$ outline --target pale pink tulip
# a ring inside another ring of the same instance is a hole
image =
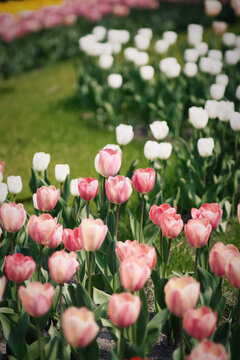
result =
[[[41,186],[43,187],[37,189],[36,197],[37,201],[37,204],[40,211],[48,212],[52,210],[53,210],[56,205],[60,194],[60,190],[58,189],[56,190],[55,186]]]
[[[236,288],[240,289],[240,253],[236,253],[229,261],[226,268],[226,276],[231,285]]]
[[[127,177],[122,176],[118,175],[120,176],[111,177],[111,176],[105,181],[105,185],[106,195],[108,199],[111,203],[114,203],[119,205],[127,201],[131,195],[132,191],[131,180]]]
[[[183,226],[183,222],[181,218],[181,215],[177,214],[173,215],[165,212],[161,217],[160,220],[160,226],[164,237],[173,239],[177,237],[180,233],[182,230]]]
[[[175,215],[177,212],[177,206],[173,207],[173,208],[168,204],[164,203],[159,206],[153,204],[150,210],[149,215],[153,223],[160,227],[160,219],[163,214],[166,213],[173,215]]]
[[[233,256],[238,253],[238,248],[231,244],[225,245],[221,242],[217,242],[213,247],[210,253],[209,257],[209,261],[210,267],[213,273],[218,276],[221,277],[225,277],[226,275],[226,267],[228,263]]]
[[[217,321],[217,313],[212,311],[209,307],[203,306],[196,309],[190,309],[185,313],[183,321],[183,326],[184,328],[191,336],[200,341],[209,338],[213,333],[216,327]]]
[[[80,243],[82,247],[85,251],[94,251],[98,250],[101,246],[106,236],[108,230],[107,225],[104,225],[103,221],[100,219],[92,220],[94,219],[83,219],[79,227],[80,241]]]
[[[239,225],[240,223],[240,204],[238,204],[237,209],[237,214]]]
[[[212,341],[204,340],[198,344],[187,358],[187,360],[228,360],[228,356],[226,351],[223,345],[219,343],[213,343]]]
[[[215,230],[221,222],[222,214],[223,211],[220,209],[220,205],[217,203],[210,203],[212,204],[207,203],[205,204],[203,204],[199,209],[192,208],[191,213],[193,219],[201,219],[206,218],[209,220],[213,230]]]
[[[62,241],[66,249],[70,251],[80,251],[82,248],[80,241],[79,228],[70,229],[66,228],[68,229],[64,229],[63,232]]]
[[[187,239],[190,245],[197,248],[200,248],[206,245],[210,236],[212,230],[212,226],[207,218],[203,219],[199,219],[193,220],[195,219],[190,219],[184,228],[186,236]]]
[[[132,179],[133,185],[136,191],[140,193],[145,194],[149,193],[153,188],[155,182],[155,178],[156,174],[154,169],[152,168],[148,168],[144,169],[140,168],[136,170],[135,171]]]
[[[2,228],[0,226],[0,239],[2,235]]]
[[[8,278],[9,279],[16,283],[20,283],[27,280],[32,276],[34,272],[36,267],[36,264],[31,256],[24,256],[23,254],[17,253],[16,254],[7,256],[5,262],[5,271]]]
[[[122,153],[120,149],[113,150],[109,148],[105,148],[107,149],[100,150],[99,153],[99,170],[101,175],[105,177],[113,176],[117,174],[120,169],[121,165],[122,157]]]
[[[3,203],[0,208],[0,219],[3,227],[7,232],[11,233],[15,233],[19,231],[23,226],[25,224],[26,218],[26,212],[23,205],[19,203],[19,204],[13,203],[15,202],[12,202],[8,203]]]
[[[141,308],[141,302],[138,296],[133,295],[129,293],[123,293],[119,294],[113,294],[110,299],[108,305],[108,313],[110,321],[115,325],[122,328],[128,327],[135,323],[139,315]]]
[[[3,176],[4,172],[4,165],[5,165],[4,161],[0,161],[0,172]]]
[[[95,198],[97,194],[99,186],[98,181],[96,178],[94,179],[90,177],[85,177],[87,178],[80,179],[78,182],[78,186],[79,194],[82,199],[86,201],[89,201]]]
[[[54,287],[48,283],[42,284],[39,282],[32,282],[25,288],[24,286],[20,286],[18,291],[18,295],[25,309],[29,315],[36,317],[40,317],[47,313],[50,309],[52,305],[54,293]]]
[[[121,283],[124,289],[131,291],[137,291],[141,289],[145,284],[151,274],[151,270],[149,266],[147,264],[145,260],[145,257],[140,256],[138,257],[131,257],[124,260],[120,265],[120,277]]]
[[[164,287],[165,301],[169,310],[176,316],[181,317],[185,314],[188,309],[194,308],[198,300],[200,293],[200,283],[195,280],[195,279],[191,277],[185,276],[186,277],[179,278],[175,277],[170,279]]]
[[[3,275],[0,279],[0,301],[2,301],[3,295],[5,290],[6,282],[6,277],[4,276]]]
[[[48,262],[49,269],[52,280],[59,284],[60,283],[61,284],[69,281],[73,276],[76,272],[80,265],[79,264],[77,260],[77,257],[75,252],[68,253],[63,250],[59,251],[55,251],[51,257],[49,257]]]
[[[62,323],[63,333],[66,340],[71,346],[79,348],[83,348],[89,345],[96,337],[99,331],[99,327],[96,322],[94,318],[94,312],[90,311],[85,307],[78,308],[76,307],[69,307],[64,313],[62,317]]]

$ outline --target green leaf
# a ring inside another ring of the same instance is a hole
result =
[[[107,215],[107,223],[108,229],[110,233],[112,238],[114,238],[115,232],[115,216],[112,210],[110,210]]]
[[[107,263],[112,274],[114,277],[114,274],[118,271],[120,264],[120,262],[116,253],[116,241],[114,238],[112,242],[108,247],[106,257]]]
[[[130,225],[132,233],[134,239],[138,240],[139,239],[140,225],[139,223],[135,218],[129,209],[128,208],[129,215]]]
[[[100,304],[100,305],[109,301],[111,297],[110,295],[106,293],[95,288],[93,288],[93,300],[95,304]]]
[[[166,307],[165,299],[164,294],[164,288],[168,280],[164,278],[163,278],[159,280],[158,281],[154,287],[155,299],[160,306],[161,309],[165,309]]]
[[[230,343],[231,353],[231,359],[238,360],[240,360],[239,342],[240,336],[240,324],[239,324],[236,323],[232,325],[232,335]]]
[[[146,340],[145,342],[147,346],[148,352],[151,351],[151,350],[157,341],[162,330],[169,316],[169,312],[168,309],[163,309],[165,310],[162,310],[157,314],[152,319],[147,326],[146,333]]]
[[[39,346],[38,341],[34,341],[29,347],[28,345],[27,352],[27,358],[33,360],[38,360],[39,358]],[[41,346],[43,347],[48,343],[49,339],[49,337],[41,337]]]
[[[88,308],[89,310],[93,310],[93,305],[92,301],[84,287],[79,283],[76,285],[72,285],[68,286],[68,290],[70,297],[72,301],[73,306],[81,307],[84,306]]]
[[[62,196],[63,198],[66,202],[67,203],[69,198],[70,192],[70,178],[68,174],[67,176],[64,183],[63,194]]]
[[[173,356],[173,360],[182,360],[181,357],[181,348],[179,347],[174,351]]]
[[[217,343],[221,343],[227,348],[229,340],[231,329],[231,324],[230,322],[226,322],[226,323],[221,324],[216,330],[213,336],[213,341]]]

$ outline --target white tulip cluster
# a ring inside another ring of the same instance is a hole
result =
[[[165,142],[158,143],[157,141],[152,141],[150,140],[145,143],[144,150],[144,154],[147,159],[151,161],[153,161],[157,159],[163,160],[167,160],[170,156],[172,151],[172,147],[171,143]],[[150,126],[151,131],[153,135],[156,140],[162,140],[166,138],[169,132],[169,128],[166,121],[154,121]]]
[[[179,76],[181,69],[181,67],[176,58],[172,57],[168,57],[161,60],[159,66],[161,71],[165,73],[165,75],[169,78],[175,78]]]

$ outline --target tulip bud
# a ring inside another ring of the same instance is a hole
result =
[[[179,317],[184,316],[188,309],[194,308],[198,300],[200,293],[200,283],[195,280],[195,279],[191,277],[185,276],[186,277],[179,278],[175,277],[170,279],[164,287],[165,301],[169,310],[175,315]]]
[[[152,66],[148,65],[140,67],[140,75],[142,79],[148,81],[148,80],[152,80],[154,76],[154,68]]]
[[[120,149],[113,150],[109,148],[104,149],[99,151],[98,168],[102,176],[107,177],[116,175],[120,169],[121,165],[122,157],[122,153]],[[96,166],[96,160],[95,162],[95,168]]]
[[[59,284],[62,284],[69,281],[73,276],[76,272],[76,271],[79,267],[79,264],[76,258],[77,258],[76,254],[77,253],[73,252],[68,253],[63,250],[59,251],[54,252],[52,256],[48,258],[48,265],[49,267],[50,275],[53,281]]]
[[[234,112],[231,114],[230,121],[230,125],[232,129],[232,130],[236,131],[240,131],[240,113],[238,112]]]
[[[135,59],[138,55],[138,51],[137,49],[132,47],[129,47],[124,50],[124,55],[125,59],[129,60],[130,61],[134,61]]]
[[[196,44],[201,42],[202,41],[203,27],[201,25],[195,24],[189,24],[188,27],[188,43],[191,45],[196,45]]]
[[[212,341],[204,340],[198,344],[187,358],[187,360],[203,360],[201,359],[208,360],[228,360],[228,356],[226,351],[223,345],[219,343],[213,343]]]
[[[93,35],[95,36],[98,41],[100,41],[104,40],[105,37],[107,32],[106,28],[103,26],[95,26],[92,31]]]
[[[203,306],[197,309],[190,309],[185,313],[183,321],[183,325],[184,329],[188,332],[189,335],[200,341],[204,339],[209,338],[213,333],[216,327],[217,321],[217,313],[212,311],[209,307]]]
[[[150,140],[146,142],[144,148],[144,154],[147,159],[151,161],[155,161],[153,160],[157,159],[158,155],[159,144],[155,141],[152,141]]]
[[[33,168],[35,171],[42,172],[46,170],[50,162],[50,154],[47,154],[43,152],[38,152],[40,153],[35,153],[33,157]]]
[[[54,293],[54,287],[48,283],[42,284],[39,282],[32,282],[25,288],[24,286],[20,286],[18,291],[18,295],[27,313],[32,316],[36,317],[40,317],[47,313],[50,309],[52,305]]]
[[[168,44],[171,45],[175,44],[177,39],[177,33],[173,31],[167,31],[163,32],[163,40],[167,41]]]
[[[223,38],[222,38],[224,45],[228,46],[230,47],[235,45],[237,37],[236,36],[234,33],[227,32],[223,34]]]
[[[181,218],[181,215],[177,214],[167,213],[169,212],[164,212],[160,219],[160,226],[164,237],[173,239],[175,238],[179,235],[182,230],[183,226],[183,222]]]
[[[139,256],[141,257],[131,257],[124,260],[120,265],[120,277],[121,283],[124,289],[131,291],[137,291],[141,289],[145,284],[151,274],[151,270],[145,261],[144,256],[143,257]]]
[[[105,184],[106,195],[108,199],[111,203],[114,203],[119,205],[127,201],[131,195],[132,191],[131,181],[128,177],[120,176],[110,177],[106,179]]]
[[[95,177],[95,179],[88,177],[87,177],[80,180],[79,180],[78,184],[78,188],[79,194],[82,199],[86,201],[89,201],[95,198],[97,194],[99,186],[98,181]]]
[[[217,84],[221,84],[225,86],[227,86],[229,81],[229,79],[227,75],[225,74],[220,74],[216,76],[216,82]]]
[[[188,241],[191,246],[198,248],[200,248],[206,245],[210,236],[212,229],[212,227],[208,219],[198,219],[194,220],[192,219],[188,221],[188,223],[184,226],[186,236]]]
[[[138,34],[139,34],[149,39],[150,41],[153,35],[153,32],[151,28],[141,28],[138,30]]]
[[[210,88],[210,94],[213,99],[218,100],[222,99],[224,95],[225,91],[225,86],[221,84],[212,84]]]
[[[147,53],[143,51],[139,51],[137,55],[134,59],[135,60],[133,60],[136,66],[143,66],[147,64],[149,60],[149,56],[148,53]]]
[[[33,258],[29,256],[24,256],[23,254],[15,253],[17,254],[7,256],[5,262],[5,271],[8,278],[9,279],[16,283],[20,283],[30,279],[34,272],[36,267],[36,263],[34,262]]]
[[[37,194],[35,194],[37,193],[33,194],[32,199],[34,208],[37,210],[39,210],[39,208],[37,202]]]
[[[172,151],[172,147],[171,143],[163,142],[158,145],[158,158],[161,160],[167,160],[170,156]]]
[[[179,76],[181,70],[181,66],[180,65],[177,61],[177,59],[172,57],[167,57],[169,58],[165,58],[160,61],[160,70],[165,73],[165,75],[169,78],[175,78]]]
[[[205,157],[211,156],[213,152],[214,146],[214,142],[213,138],[202,138],[198,140],[197,145],[198,151],[200,156]]]
[[[0,204],[4,202],[6,199],[8,193],[8,189],[6,184],[1,182],[0,183]]]
[[[228,27],[228,24],[226,22],[220,21],[213,21],[212,25],[214,34],[217,35],[221,35],[225,33]]]
[[[134,43],[137,49],[142,50],[147,50],[150,45],[150,39],[140,34],[137,34],[134,38]]]
[[[6,284],[6,277],[4,276],[3,275],[0,279],[0,301],[2,301],[3,296]]]
[[[205,104],[205,110],[207,111],[208,115],[208,116],[210,119],[214,119],[218,117],[219,111],[219,102],[215,100],[207,100]]]
[[[19,203],[19,204],[13,203],[15,202],[12,202],[8,203],[3,203],[0,208],[0,219],[3,227],[7,232],[11,233],[15,233],[19,231],[23,226],[25,224],[26,218],[26,212],[23,205]]]
[[[70,345],[79,348],[84,348],[90,344],[96,337],[99,331],[99,327],[95,321],[94,316],[94,312],[90,311],[85,307],[78,308],[74,307],[69,307],[64,313],[62,317],[62,323],[63,333],[66,340]]]
[[[153,204],[150,210],[149,215],[153,223],[160,227],[160,222],[161,216],[165,213],[172,214],[170,215],[175,215],[177,212],[177,206],[173,207],[173,208],[168,204],[161,204],[160,206],[154,205]]]
[[[154,185],[155,181],[155,178],[156,174],[154,169],[153,168],[149,168],[143,169],[140,168],[136,170],[135,169],[134,174],[132,180],[135,190],[140,193],[145,194],[149,193],[152,189]]]
[[[79,228],[69,229],[65,228],[63,231],[62,241],[66,249],[70,251],[80,251],[82,248],[80,241]]]
[[[22,188],[22,184],[21,177],[19,176],[10,176],[8,177],[7,178],[7,184],[9,192],[13,194],[17,194],[21,192]]]
[[[122,76],[119,74],[110,74],[107,79],[109,87],[111,87],[113,89],[117,89],[121,87],[122,85]]]
[[[62,183],[64,182],[66,178],[70,173],[69,165],[65,164],[59,164],[55,165],[55,177],[58,182]]]
[[[227,264],[231,259],[233,257],[238,253],[238,249],[234,246],[235,245],[229,244],[225,246],[222,242],[217,242],[213,247],[210,253],[209,257],[209,261],[210,267],[213,273],[218,276],[221,277],[225,277],[226,275]]]
[[[54,209],[58,201],[60,190],[56,190],[55,186],[41,186],[43,187],[37,189],[36,198],[38,207],[40,211],[43,211],[48,212]]]
[[[116,127],[116,135],[117,143],[120,145],[126,145],[130,142],[131,142],[134,137],[133,127],[131,125],[127,125],[121,124]]]
[[[157,40],[155,44],[155,51],[159,54],[163,54],[167,52],[169,47],[169,43],[165,40]]]
[[[197,62],[199,54],[197,50],[193,48],[194,49],[185,49],[184,56],[184,58],[186,62],[195,63]]]
[[[220,101],[218,104],[218,116],[220,121],[222,121],[226,122],[230,120],[231,115],[234,111],[234,102],[226,101]]]
[[[184,69],[184,73],[187,77],[191,78],[196,76],[198,71],[198,68],[196,64],[194,63],[188,62],[190,63],[186,63]]]
[[[110,299],[108,305],[108,313],[110,321],[116,326],[123,328],[128,327],[135,323],[140,313],[141,307],[141,302],[138,296],[133,295],[129,293],[123,293],[119,294],[113,294]]]
[[[106,54],[102,54],[101,56],[100,54],[99,61],[99,66],[103,69],[110,69],[112,66],[114,59],[112,55]]]
[[[205,56],[207,54],[208,50],[208,44],[204,42],[201,42],[197,43],[194,45],[199,54],[199,56]]]
[[[231,285],[236,288],[240,289],[240,254],[239,252],[235,254],[233,255],[235,256],[230,257],[225,268],[226,276]]]
[[[79,227],[80,243],[82,247],[85,251],[94,251],[98,250],[101,246],[106,236],[108,230],[107,225],[104,225],[103,221],[100,219],[92,220],[94,219],[83,219]]]
[[[212,229],[215,230],[218,226],[220,223],[222,215],[222,211],[223,212],[220,207],[220,204],[216,203],[205,203],[198,210],[194,208],[192,208],[191,213],[193,219],[202,219],[207,218],[212,226]]]
[[[150,128],[155,139],[158,140],[162,140],[167,137],[167,136],[169,132],[169,128],[166,121],[154,121],[151,125],[150,123]]]
[[[76,178],[78,179],[72,179],[70,183],[70,191],[71,193],[74,197],[79,196],[78,184],[80,179]]]
[[[189,108],[189,120],[192,125],[196,128],[198,129],[202,129],[206,127],[208,122],[208,115],[206,110],[201,107],[198,107],[194,106]]]
[[[228,65],[235,66],[238,62],[240,58],[240,53],[239,49],[236,49],[232,50],[227,50],[225,53],[225,60]]]

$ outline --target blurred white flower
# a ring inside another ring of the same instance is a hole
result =
[[[134,38],[134,43],[136,47],[140,50],[147,50],[150,45],[150,41],[149,38],[146,37],[140,34],[137,34]]]
[[[215,60],[220,61],[222,61],[223,55],[222,56],[222,51],[213,49],[212,49],[208,51],[208,57]]]
[[[3,175],[0,171],[0,181],[1,183],[3,179]]]
[[[140,75],[143,80],[151,80],[154,76],[154,68],[152,66],[148,65],[140,67]]]
[[[229,79],[227,75],[225,74],[220,74],[216,76],[216,84],[221,84],[225,86],[229,85],[228,84]]]
[[[201,42],[197,43],[194,45],[199,54],[199,56],[203,56],[207,54],[208,50],[208,44],[204,42]]]
[[[176,58],[172,57],[168,57],[166,58],[165,58],[160,61],[160,70],[165,73],[167,77],[172,78],[178,77],[180,73],[181,69],[181,67]]]
[[[134,60],[135,65],[138,66],[143,66],[147,64],[149,60],[149,57],[147,52],[139,51],[135,59]]]
[[[232,129],[232,130],[236,131],[240,131],[240,113],[238,112],[232,112],[230,118],[230,125]]]
[[[108,69],[112,67],[113,61],[114,60],[112,55],[100,55],[99,60],[99,66],[103,69]]]
[[[6,199],[8,192],[7,184],[0,182],[0,203],[3,203]]]
[[[210,94],[213,99],[218,100],[222,99],[224,97],[225,89],[226,87],[224,85],[220,84],[212,84],[210,88]]]
[[[157,53],[162,54],[166,53],[167,52],[169,47],[169,43],[165,40],[157,40],[155,44],[155,49]]]
[[[184,58],[186,62],[190,62],[195,63],[198,59],[199,54],[197,50],[195,49],[185,49],[184,56]]]
[[[41,172],[46,170],[50,162],[50,154],[49,154],[42,152],[37,152],[39,153],[35,153],[33,157],[33,169],[36,171]]]
[[[177,33],[173,31],[165,31],[163,34],[163,40],[167,41],[169,45],[172,45],[176,43],[177,37]]]
[[[80,179],[78,178],[76,179],[72,179],[70,183],[70,191],[73,196],[79,196],[78,183]]]
[[[124,55],[125,59],[129,60],[130,61],[134,61],[135,59],[138,55],[138,51],[137,49],[132,47],[129,47],[124,50]]]
[[[237,37],[236,36],[234,33],[227,32],[223,34],[223,42],[225,45],[230,47],[235,45]]]
[[[202,129],[206,127],[208,122],[208,114],[206,110],[201,107],[198,107],[194,106],[189,108],[189,120],[192,125],[197,129]]]
[[[240,36],[237,36],[235,46],[238,48],[240,48]]]
[[[110,74],[108,77],[108,84],[111,88],[116,89],[120,88],[122,85],[122,76],[119,74]]]
[[[99,53],[100,57],[102,55],[111,55],[113,52],[113,44],[109,42],[105,42],[107,43],[101,43],[100,45],[100,49]]]
[[[205,0],[204,5],[205,10],[205,14],[208,16],[214,17],[218,15],[221,11],[222,9],[222,5],[220,1],[216,0]]]
[[[222,62],[220,61],[215,60],[211,58],[206,57],[202,57],[200,60],[199,65],[200,70],[203,72],[208,73],[212,75],[216,75],[220,73],[222,69]]]
[[[229,121],[232,113],[234,112],[234,102],[226,101],[220,101],[218,104],[218,117],[220,121],[225,122]]]
[[[108,41],[112,43],[120,43],[124,44],[128,42],[130,37],[130,35],[129,31],[126,30],[110,29],[107,36],[108,37]]]
[[[115,54],[119,54],[122,48],[122,47],[121,43],[110,43],[112,49],[112,53]]]
[[[200,156],[205,157],[211,156],[213,152],[214,146],[214,139],[212,138],[202,138],[198,140],[197,145],[198,151],[200,155]]]
[[[150,128],[153,135],[156,140],[162,140],[167,137],[167,136],[169,132],[169,128],[166,121],[154,121],[151,125],[150,123]]]
[[[232,50],[227,50],[225,53],[225,60],[228,65],[236,65],[240,59],[239,49],[236,49]]]
[[[56,164],[55,167],[55,178],[58,182],[63,183],[68,175],[70,174],[70,169],[68,164]]]
[[[212,25],[214,34],[217,35],[221,35],[226,32],[227,28],[228,28],[228,24],[226,22],[222,21],[213,21]]]
[[[151,28],[140,28],[138,31],[139,34],[143,36],[144,36],[150,40],[151,40],[153,33]]]
[[[100,173],[99,164],[99,154],[97,154],[94,160],[95,169],[97,173]]]
[[[238,100],[240,100],[240,85],[238,85],[236,89],[235,95]]]
[[[107,31],[105,27],[101,26],[95,26],[92,31],[93,35],[95,36],[98,41],[102,41],[105,38],[106,34]]]
[[[37,195],[35,192],[32,197],[33,203],[34,208],[38,210],[39,210],[39,208],[37,202]]]
[[[219,102],[215,100],[207,100],[205,104],[205,110],[207,111],[208,115],[208,116],[210,119],[214,119],[218,117],[219,109],[218,111],[219,107]]]
[[[146,142],[144,148],[144,154],[147,159],[151,161],[154,161],[158,156],[158,148],[159,144],[155,141],[150,141],[150,140]]]
[[[191,45],[196,45],[197,43],[202,42],[203,27],[201,25],[197,24],[189,24],[187,29],[188,31],[188,43]]]
[[[172,144],[167,142],[163,142],[158,145],[158,158],[162,160],[166,160],[170,157],[172,150]]]
[[[8,175],[7,180],[8,191],[13,194],[17,194],[21,192],[22,188],[22,183],[21,176],[9,176]]]
[[[196,76],[198,69],[197,65],[195,63],[189,62],[185,64],[184,69],[184,73],[186,76],[190,78]]]
[[[131,142],[134,137],[133,127],[130,125],[121,124],[116,127],[116,135],[117,143],[120,145],[126,145],[130,142]]]

